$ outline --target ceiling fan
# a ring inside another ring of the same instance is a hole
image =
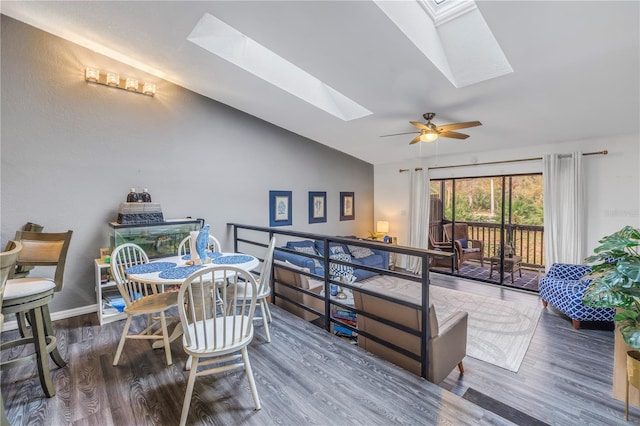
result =
[[[437,126],[430,121],[435,117],[435,113],[430,112],[422,114],[427,123],[422,123],[410,121],[411,124],[420,130],[417,132],[410,132],[386,135],[380,137],[384,137],[419,133],[409,144],[414,144],[421,141],[428,142],[433,142],[439,137],[444,137],[458,139],[465,139],[469,137],[469,135],[452,131],[454,130],[478,126],[483,124],[479,121],[473,121],[449,124],[441,126]]]

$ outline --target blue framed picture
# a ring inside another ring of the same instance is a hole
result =
[[[352,220],[356,219],[355,218],[355,200],[353,192],[340,192],[340,221]]]
[[[292,191],[269,191],[269,209],[270,227],[292,225]]]
[[[326,192],[314,192],[310,191],[308,200],[309,206],[309,224],[327,222]]]

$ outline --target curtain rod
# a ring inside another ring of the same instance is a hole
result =
[[[528,158],[511,160],[507,160],[487,162],[465,164],[445,166],[430,167],[429,169],[431,170],[449,168],[453,168],[473,166],[486,165],[497,164],[510,163],[530,161],[540,160],[544,159],[541,157],[531,157],[533,158]],[[608,151],[603,149],[602,151],[583,153],[583,156],[598,155],[607,155]],[[409,171],[411,169],[399,169],[400,173]],[[417,167],[413,170],[418,171],[423,170],[423,167]],[[571,154],[565,154],[560,157],[565,157]]]

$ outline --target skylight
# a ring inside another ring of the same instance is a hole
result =
[[[463,87],[513,72],[513,70],[486,22],[473,0],[443,1],[436,5],[436,0],[392,1],[374,0],[375,3],[418,49],[423,55],[427,57],[450,82],[457,88]]]
[[[191,42],[256,76],[344,121],[350,121],[373,113],[318,79],[211,14],[205,13],[186,39]]]

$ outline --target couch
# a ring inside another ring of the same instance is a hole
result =
[[[560,263],[554,263],[539,283],[539,292],[544,308],[549,305],[571,318],[574,329],[579,329],[582,321],[601,321],[612,322],[615,314],[615,308],[597,308],[584,305],[582,301],[585,291],[591,281],[587,275],[591,270],[590,266]]]
[[[456,366],[463,373],[463,359],[466,355],[468,312],[457,311],[444,319],[438,319],[435,309],[432,304],[429,311],[429,322],[431,338],[429,342],[429,365],[426,379],[436,384],[443,381]],[[402,325],[418,332],[422,330],[421,308],[382,299],[373,295],[354,289],[353,294],[356,309]],[[420,337],[365,316],[358,313],[357,320],[358,331],[367,333],[417,355],[420,354]],[[379,277],[361,282],[357,286],[369,292],[383,294],[403,302],[408,302],[420,305],[421,289],[420,284],[391,277]],[[358,346],[417,375],[421,375],[421,366],[420,362],[359,333],[358,338]]]
[[[319,316],[289,301],[312,308],[318,312],[324,312],[324,301],[303,292],[295,290],[281,283],[287,284],[294,287],[306,290],[319,295],[324,287],[324,282],[311,279],[300,272],[310,273],[309,268],[303,268],[290,263],[286,263],[278,260],[274,260],[274,287],[276,295],[275,300],[276,305],[308,321],[315,321]],[[286,265],[287,269],[280,266]],[[285,300],[282,296],[286,297],[289,300]]]
[[[374,249],[369,249],[357,246],[354,240],[354,245],[350,245],[330,242],[330,250],[331,256],[337,256],[339,260],[349,261],[355,265],[361,265],[383,269],[389,269],[389,252],[384,250]],[[325,266],[322,259],[315,259],[301,254],[284,252],[276,250],[274,256],[276,260],[287,262],[302,268],[306,268],[313,274],[324,277]],[[324,241],[320,240],[304,240],[300,241],[290,241],[283,247],[301,253],[319,256],[324,256]],[[360,269],[355,266],[353,272],[356,282],[378,274],[376,272]],[[351,259],[345,260],[345,256],[339,256],[341,254],[347,254]]]

